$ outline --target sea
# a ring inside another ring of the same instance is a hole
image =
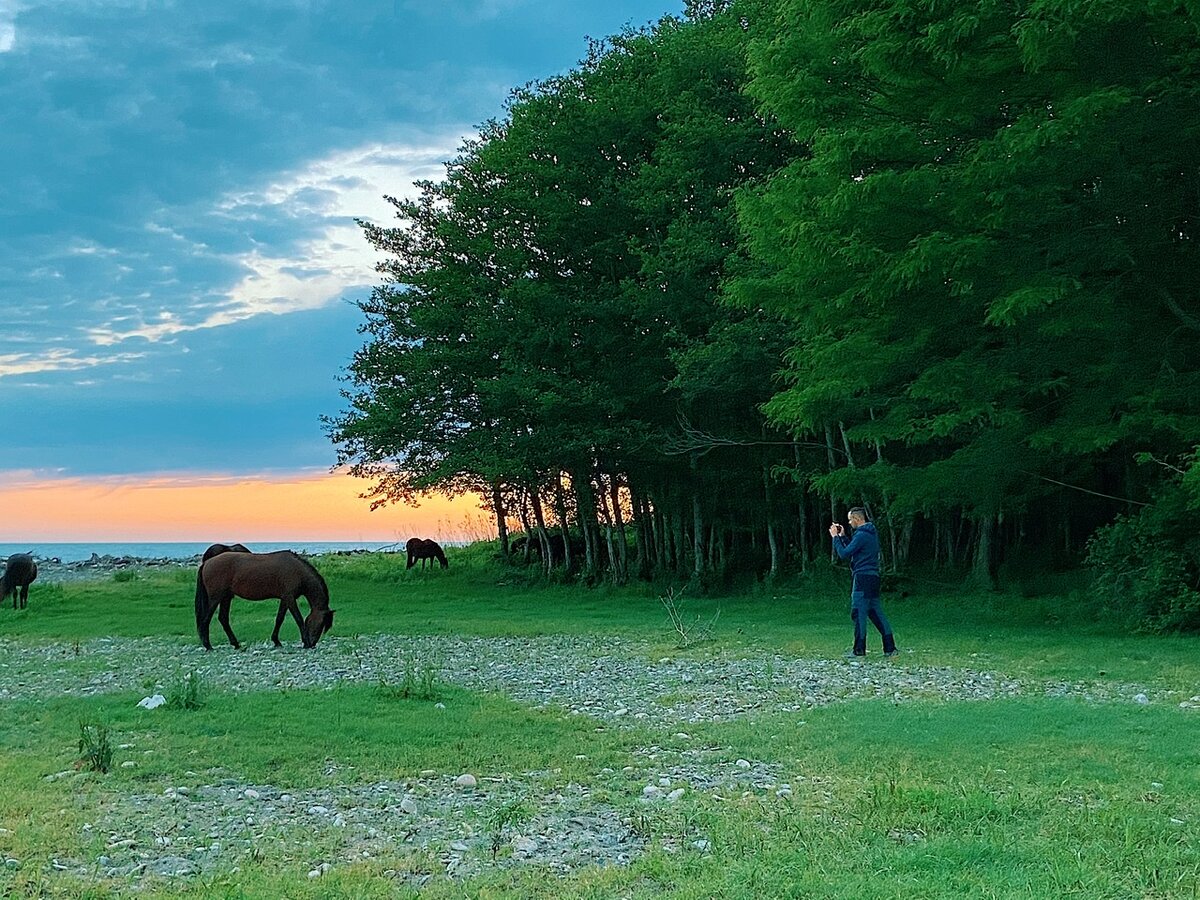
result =
[[[38,559],[56,558],[65,563],[89,560],[92,556],[133,557],[148,559],[175,559],[186,560],[203,553],[213,542],[105,542],[41,543],[32,541],[20,544],[0,543],[0,564],[12,554],[30,552]],[[403,543],[306,541],[297,540],[285,542],[248,542],[247,546],[254,552],[263,553],[286,549],[312,554],[359,550],[380,551],[399,551],[404,549]],[[444,544],[455,544],[451,541]]]

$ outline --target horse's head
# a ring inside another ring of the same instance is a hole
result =
[[[302,630],[302,640],[305,648],[314,648],[324,633],[332,629],[333,623],[334,610],[330,609],[321,610],[313,609],[304,621],[304,626]]]

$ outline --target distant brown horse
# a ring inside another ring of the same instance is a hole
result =
[[[413,538],[406,542],[406,548],[408,557],[406,569],[412,569],[417,561],[421,561],[421,568],[424,569],[426,560],[438,560],[444,570],[449,566],[443,550],[438,543],[432,540]]]
[[[38,571],[36,563],[31,554],[19,554],[12,554],[7,561],[5,572],[0,578],[0,603],[11,594],[13,601],[13,609],[18,608],[18,599],[20,608],[26,608],[29,589],[29,585],[36,579]]]
[[[334,610],[329,609],[329,592],[325,581],[316,568],[293,552],[286,550],[263,554],[244,552],[221,552],[203,562],[198,573],[195,606],[197,630],[203,645],[210,650],[209,628],[214,611],[234,648],[241,647],[228,622],[232,597],[237,596],[253,601],[278,598],[281,602],[272,637],[273,644],[280,647],[279,632],[286,612],[290,611],[299,628],[304,648],[315,647],[323,633],[332,628]],[[310,608],[308,618],[301,618],[297,599],[300,595],[307,598]]]

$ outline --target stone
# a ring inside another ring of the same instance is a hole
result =
[[[406,796],[400,803],[400,808],[404,813],[413,814],[417,813],[419,807],[415,799],[410,796]]]
[[[475,776],[468,773],[464,773],[457,777],[454,782],[454,786],[461,788],[475,788],[478,782]]]
[[[149,861],[146,865],[146,871],[152,874],[164,877],[178,877],[192,875],[199,873],[199,868],[193,861],[177,856],[167,856]]]
[[[1141,705],[1146,705],[1150,703],[1148,696],[1144,693],[1139,693],[1133,698],[1135,702]]]

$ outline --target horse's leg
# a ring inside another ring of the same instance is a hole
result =
[[[298,627],[303,644],[304,636],[304,621],[299,608],[296,598],[294,597],[289,599],[288,607]]]
[[[281,599],[279,605],[274,628],[272,635],[272,641],[275,647],[282,647],[281,643],[279,639],[279,634],[281,626],[288,609],[287,602]]]
[[[26,585],[21,588],[21,608],[23,609],[27,607],[27,599],[30,586]]]
[[[212,618],[218,607],[218,602],[219,598],[215,597],[211,594],[206,594],[205,599],[207,604],[200,614],[198,621],[198,629],[202,643],[206,650],[213,650],[210,639],[210,627]]]
[[[219,605],[218,619],[226,633],[231,644],[236,649],[240,649],[240,643],[232,631],[229,620],[229,614],[232,600],[234,595],[231,590],[222,596]]]

